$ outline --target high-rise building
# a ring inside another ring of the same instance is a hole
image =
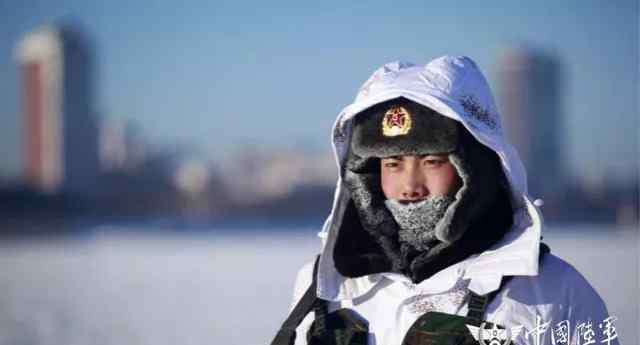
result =
[[[499,84],[498,101],[507,135],[518,151],[527,170],[529,191],[534,197],[555,198],[564,182],[566,167],[562,164],[563,146],[561,135],[564,131],[564,119],[562,109],[562,78],[560,65],[556,58],[526,48],[510,48],[505,50],[499,58],[497,67]]]
[[[104,172],[109,172],[129,170],[134,169],[144,163],[145,157],[145,144],[139,132],[133,123],[118,119],[110,118],[106,118],[101,122],[99,130],[100,134],[99,141],[99,148],[100,170]]]
[[[29,185],[46,192],[54,192],[89,193],[97,173],[98,163],[97,140],[97,127],[92,115],[93,97],[93,78],[92,53],[87,41],[80,32],[69,27],[46,27],[26,35],[18,44],[16,54],[21,71],[24,135],[25,179]]]

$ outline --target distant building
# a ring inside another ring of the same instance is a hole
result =
[[[334,159],[330,152],[306,152],[302,150],[286,149],[260,150],[256,149],[239,152],[222,172],[226,184],[234,201],[244,205],[288,196],[293,192],[302,188],[319,187],[333,187],[337,178],[337,170]]]
[[[99,153],[101,170],[106,171],[111,171],[124,170],[127,162],[127,151],[126,128],[124,121],[103,121],[100,126],[99,149]]]
[[[139,167],[144,163],[145,155],[145,144],[139,133],[131,122],[115,119],[105,119],[101,124],[99,130],[99,152],[100,168],[101,172],[132,171]]]
[[[18,44],[16,54],[21,71],[24,131],[25,178],[28,184],[40,190],[53,193],[63,191],[82,194],[90,193],[98,170],[98,130],[93,117],[93,56],[87,41],[80,32],[68,27],[47,27],[26,35]]]
[[[529,192],[533,197],[552,198],[557,197],[566,175],[562,159],[564,144],[560,142],[564,131],[564,118],[562,110],[562,72],[558,61],[554,58],[532,50],[516,48],[509,48],[500,56],[497,67],[499,84],[498,99],[508,137],[516,147],[527,169]]]

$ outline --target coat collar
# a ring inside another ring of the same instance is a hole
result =
[[[459,279],[470,279],[468,288],[479,295],[483,295],[498,289],[503,276],[534,276],[538,274],[538,260],[542,222],[539,211],[527,197],[523,196],[523,206],[514,212],[514,225],[505,237],[488,250],[478,255],[472,256],[437,273],[433,276],[416,285],[420,291],[428,293],[439,293],[451,290]],[[317,294],[319,298],[334,301],[349,300],[362,296],[386,279],[395,281],[410,282],[408,278],[400,274],[388,273],[374,274],[356,278],[348,278],[339,274],[334,268],[331,252],[325,252],[333,249],[334,236],[325,239],[324,252],[321,257],[318,273],[318,281]],[[327,225],[331,223],[328,219]]]

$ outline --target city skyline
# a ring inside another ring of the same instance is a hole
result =
[[[453,4],[438,8],[428,8],[418,4],[404,4],[391,15],[383,9],[356,5],[334,9],[329,5],[308,9],[291,6],[270,8],[225,4],[207,7],[203,2],[177,9],[164,5],[145,7],[120,3],[100,5],[68,1],[59,6],[37,3],[11,7],[0,4],[3,14],[0,65],[0,111],[3,115],[2,143],[5,160],[0,166],[0,176],[12,176],[21,171],[19,86],[14,47],[20,37],[44,24],[71,17],[80,22],[97,46],[96,110],[102,118],[120,118],[138,123],[153,146],[180,141],[192,143],[212,157],[221,157],[241,145],[270,146],[295,146],[299,143],[321,150],[330,150],[328,135],[335,115],[351,100],[359,86],[371,72],[385,62],[400,59],[423,63],[445,53],[468,55],[475,59],[488,77],[494,91],[498,90],[496,61],[500,53],[513,42],[522,42],[559,58],[566,68],[566,93],[560,113],[569,131],[560,134],[567,146],[563,157],[571,175],[589,178],[637,178],[637,4],[630,2],[616,8],[600,7],[595,3],[578,6],[541,4],[524,9],[505,3],[500,13],[496,7],[470,8]],[[618,18],[613,25],[606,18]],[[246,14],[244,8],[257,11]]]

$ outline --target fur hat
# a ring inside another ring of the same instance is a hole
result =
[[[403,98],[400,98],[373,106],[356,117],[351,142],[351,151],[354,157],[369,158],[381,158],[399,155],[409,155],[443,153],[450,153],[455,151],[458,146],[459,138],[459,126],[456,121],[440,115],[434,111],[419,104]],[[347,163],[355,163],[354,160]]]

